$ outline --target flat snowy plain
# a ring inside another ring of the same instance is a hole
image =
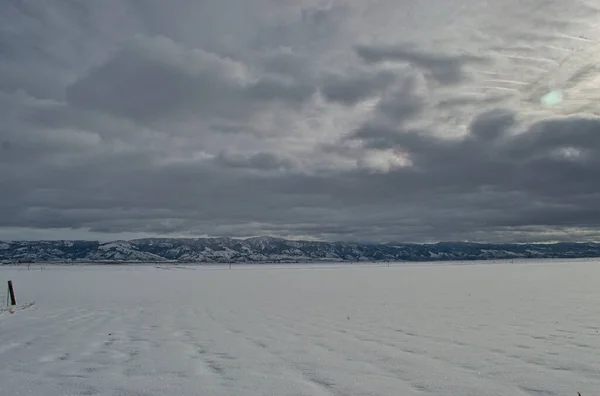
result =
[[[229,270],[225,267],[128,265],[124,266],[30,267],[0,268],[0,281],[13,280],[19,304],[35,301],[34,307],[0,314],[0,395],[116,395],[121,396],[170,395],[311,395],[318,396],[345,395],[576,396],[578,390],[585,396],[600,395],[600,261],[532,261],[513,263],[431,264],[351,266],[242,266]]]

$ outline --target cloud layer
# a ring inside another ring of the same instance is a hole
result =
[[[427,242],[441,240],[508,241],[599,240],[600,121],[598,117],[600,8],[591,1],[519,0],[479,2],[475,0],[283,1],[261,0],[177,1],[173,2],[124,0],[80,2],[52,0],[41,3],[10,0],[0,5],[0,239],[113,238],[144,236],[247,236],[262,235],[331,240]],[[561,102],[551,105],[544,97],[549,94]]]

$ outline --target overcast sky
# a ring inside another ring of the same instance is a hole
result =
[[[595,0],[370,0],[2,0],[0,6],[0,239],[112,239],[145,236],[249,236],[264,235],[321,240],[427,242],[446,240],[505,242],[572,240],[600,240],[600,26],[600,7]]]

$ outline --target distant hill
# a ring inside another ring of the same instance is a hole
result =
[[[95,241],[0,241],[0,262],[5,264],[32,262],[106,262],[117,263],[169,262],[204,263],[236,263],[302,262],[411,261],[483,260],[494,259],[551,258],[579,258],[600,257],[600,243],[513,244],[490,244],[447,242],[432,244],[362,244],[358,243],[297,241],[267,237],[244,239],[222,238],[204,238],[190,239],[174,238],[142,239],[102,243]]]

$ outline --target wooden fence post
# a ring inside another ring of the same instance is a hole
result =
[[[9,280],[8,283],[8,288],[10,299],[11,305],[16,305],[16,300],[13,287],[12,280]]]

